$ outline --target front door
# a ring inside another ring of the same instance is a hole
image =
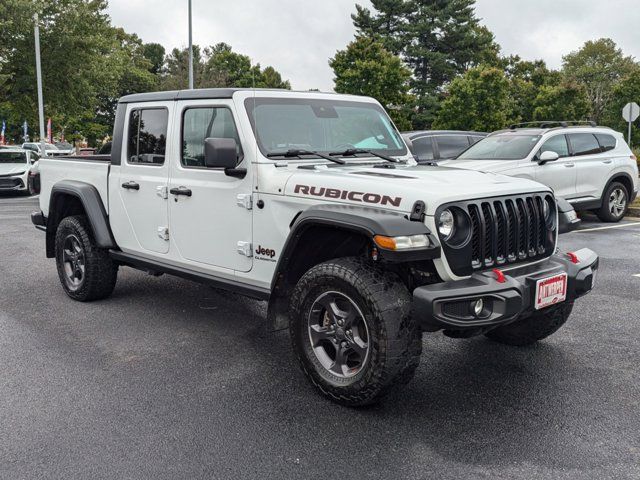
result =
[[[178,101],[176,116],[181,124],[173,127],[179,140],[177,157],[172,163],[169,184],[170,229],[172,241],[180,257],[186,264],[193,263],[203,266],[211,266],[245,272],[252,268],[252,213],[249,201],[252,187],[250,165],[244,160],[240,136],[234,120],[234,106],[232,102],[222,100],[213,104],[209,101],[183,103]],[[241,178],[227,175],[223,169],[205,168],[204,157],[204,142],[206,138],[234,138],[238,146],[238,168],[248,168],[247,176]]]
[[[576,196],[576,167],[574,159],[569,156],[569,150],[566,137],[563,133],[547,139],[535,156],[534,160],[537,160],[541,154],[546,151],[552,151],[558,153],[559,159],[540,165],[535,165],[535,180],[552,188],[556,196],[563,198],[571,198]]]
[[[130,109],[127,113],[127,118],[124,135],[126,142],[123,146],[126,152],[122,162],[116,190],[126,214],[126,219],[129,224],[125,229],[133,234],[122,234],[118,240],[121,248],[143,253],[165,253],[169,252],[168,229],[168,214],[167,201],[163,194],[167,187],[169,168],[170,149],[166,143],[168,126],[169,112],[173,102],[160,102]]]

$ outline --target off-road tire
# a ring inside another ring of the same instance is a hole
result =
[[[602,206],[598,209],[595,212],[599,219],[604,222],[611,223],[619,222],[625,215],[629,205],[629,193],[624,185],[618,182],[612,182],[605,191],[602,198]],[[612,194],[616,191],[623,192],[624,196],[625,206],[621,214],[614,214],[611,210],[610,203]]]
[[[118,266],[110,257],[107,250],[97,246],[90,226],[86,217],[82,215],[65,217],[58,226],[55,239],[55,255],[58,274],[63,288],[69,297],[78,301],[89,301],[103,299],[111,295],[114,289],[117,280]],[[63,252],[66,239],[71,235],[77,239],[84,258],[84,271],[83,278],[77,288],[73,289],[68,285],[63,258]]]
[[[290,304],[290,331],[293,348],[303,372],[314,386],[325,396],[338,403],[348,406],[362,406],[375,403],[399,386],[410,381],[418,367],[422,350],[422,332],[410,314],[411,297],[407,289],[396,275],[355,257],[348,257],[331,260],[315,266],[305,273],[295,287]],[[323,367],[317,358],[311,345],[308,328],[311,308],[318,297],[329,291],[346,295],[354,302],[362,313],[369,332],[367,360],[355,376],[348,378],[337,377]]]
[[[539,311],[524,319],[490,330],[486,335],[490,339],[503,344],[515,346],[524,346],[532,344],[551,335],[561,328],[568,319],[571,313],[573,306],[573,302],[567,302],[560,305]]]

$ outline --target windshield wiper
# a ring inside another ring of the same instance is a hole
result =
[[[355,156],[359,154],[365,154],[372,155],[390,162],[395,163],[401,163],[400,160],[370,150],[360,149],[355,148],[353,149],[348,149],[341,152],[333,152],[328,155],[335,156]]]
[[[300,157],[304,155],[313,155],[333,162],[342,165],[347,164],[344,160],[337,158],[332,157],[315,151],[300,149],[290,149],[283,152],[272,152],[265,155],[269,158],[276,157],[283,157],[287,158],[296,157]]]

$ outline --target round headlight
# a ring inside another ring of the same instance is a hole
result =
[[[449,238],[453,235],[455,224],[455,220],[453,214],[448,208],[440,213],[438,220],[438,230],[440,234],[445,240]]]
[[[545,199],[543,203],[543,210],[544,220],[547,221],[549,220],[551,210],[548,199]]]

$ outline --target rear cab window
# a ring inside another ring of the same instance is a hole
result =
[[[137,165],[153,165],[160,166],[164,164],[165,159],[168,119],[168,109],[163,107],[133,109],[129,115],[129,125],[127,143],[127,163]]]

